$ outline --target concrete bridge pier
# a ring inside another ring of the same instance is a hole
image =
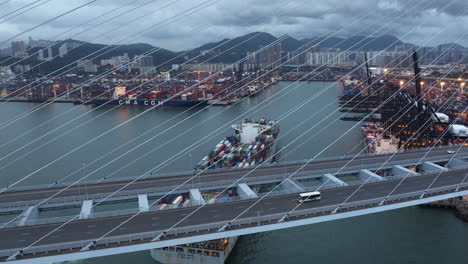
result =
[[[282,190],[296,192],[302,192],[305,190],[299,184],[292,180],[288,178],[282,182],[280,183],[281,187]]]
[[[141,212],[145,212],[149,211],[150,207],[149,209],[148,197],[147,194],[139,194],[138,197],[139,211]]]
[[[441,166],[437,164],[430,162],[424,162],[422,165],[422,169],[427,172],[432,172],[436,173],[439,172],[448,171],[448,169]]]
[[[239,195],[241,198],[242,199],[249,199],[258,198],[258,195],[245,183],[239,183],[237,186],[237,190]]]
[[[206,204],[206,203],[201,194],[199,190],[200,189],[190,189],[189,191],[189,195],[192,206],[198,206]]]
[[[369,180],[370,181],[374,179],[375,180],[380,181],[384,180],[383,177],[380,176],[366,169],[362,170],[360,170],[359,174],[358,172],[358,176],[361,180],[365,181]],[[372,179],[369,179],[370,178]]]
[[[458,168],[456,169],[468,168],[468,162],[467,162],[463,160],[455,159],[453,159],[449,161],[447,165],[450,168]]]
[[[39,214],[39,209],[35,206],[30,206],[26,208],[25,208],[20,217],[17,223],[17,226],[24,226],[28,224],[28,221],[34,220],[38,218]]]
[[[80,214],[79,219],[87,219],[92,217],[94,210],[93,204],[93,200],[85,200],[82,205]]]
[[[404,178],[410,176],[418,176],[419,174],[404,167],[399,165],[397,165],[392,167],[392,174],[397,177],[402,178]]]
[[[323,175],[325,177],[322,180],[323,184],[324,184],[323,188],[326,188],[327,186],[327,184],[332,184],[332,183],[336,184],[340,186],[348,186],[348,184],[334,176],[334,175],[328,173]],[[326,183],[327,182],[329,183]]]

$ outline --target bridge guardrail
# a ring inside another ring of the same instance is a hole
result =
[[[96,200],[98,201],[111,193],[101,193],[100,194],[96,194],[73,196],[61,197],[53,198],[44,205],[62,203],[74,203],[86,200]],[[119,195],[111,198],[112,199],[118,199],[118,197],[132,196],[140,194],[149,194],[171,190],[179,186],[177,184],[172,186],[168,186],[157,188],[153,188],[134,190],[126,190],[119,192]],[[245,181],[253,182],[267,180],[265,181],[277,180],[281,180],[291,175],[289,172],[284,174],[279,174],[272,176],[262,176],[246,178]],[[202,189],[220,186],[233,183],[233,180],[226,180],[222,181],[219,181],[203,183],[203,186],[193,186],[193,187]],[[39,200],[21,201],[10,203],[8,203],[8,206],[3,208],[14,208],[31,205]],[[415,159],[416,160],[407,160],[403,163],[400,161],[389,162],[386,167],[396,164],[409,164],[419,161]],[[369,168],[372,164],[368,164],[365,166],[356,165],[347,167],[348,170],[356,170]],[[330,172],[329,168],[321,170],[314,170],[314,174],[318,175]],[[190,183],[183,186],[184,189],[180,188],[181,191],[192,187]],[[383,178],[390,179],[399,179],[399,177],[388,176]],[[304,177],[303,175],[297,175],[292,178],[299,178]],[[377,166],[380,166],[380,163],[373,163]]]
[[[134,214],[139,212],[139,208],[134,208],[130,209],[127,209],[96,213],[92,214],[91,218],[116,216],[121,215]],[[75,216],[64,216],[62,217],[58,217],[39,219],[28,220],[26,224],[31,225],[66,222],[70,220]],[[180,208],[184,207],[182,203],[177,205],[169,205],[168,208],[161,209],[158,207],[151,207],[150,211],[173,209]],[[282,195],[296,192],[293,190],[283,190],[274,192],[274,195]],[[211,203],[216,203],[236,201],[242,199],[239,197],[231,197],[227,200],[221,201],[214,201]],[[328,184],[322,188],[335,188],[342,187],[342,185],[338,184]],[[304,191],[313,191],[317,190],[317,187],[313,186],[304,188]],[[358,184],[362,184],[363,180],[359,181],[353,182],[347,182],[351,185]],[[268,192],[264,193],[259,193],[257,197],[262,197],[267,196]],[[14,227],[16,223],[12,223],[2,228]],[[402,179],[398,177],[385,177],[385,179],[390,180],[389,178]],[[379,182],[379,180],[372,180],[367,183],[375,182]]]
[[[46,184],[27,186],[21,186],[9,188],[8,192],[16,191],[20,191],[44,188],[57,187],[66,187],[74,182],[62,182],[57,184]],[[131,180],[142,176],[123,177],[109,178],[104,178],[94,179],[86,181],[80,183],[80,185],[123,181],[127,180]],[[179,172],[171,172],[156,174],[148,174],[143,176],[142,179],[165,177],[174,176],[184,174],[190,175],[194,171],[181,171]],[[292,165],[310,161],[310,159],[305,159],[303,160],[287,161],[280,164],[276,163],[270,164],[263,164],[258,167],[271,167],[281,165]],[[355,153],[338,157],[338,159],[331,159],[328,157],[313,160],[314,162],[318,162],[330,160],[336,160],[347,159],[355,157]],[[392,153],[386,153],[380,154],[373,153],[369,154],[361,154],[356,157],[361,157],[384,156],[394,154]],[[427,151],[431,148],[428,147],[415,150],[400,150],[399,153],[416,152],[426,149]],[[222,172],[228,170],[224,169],[217,168],[212,170],[207,171],[207,173],[213,173]],[[447,148],[447,149],[459,146],[460,145],[452,145],[450,146],[436,146],[435,148],[439,149],[443,148]],[[231,171],[234,171],[238,168],[235,168]],[[240,167],[239,170],[243,170]]]
[[[84,195],[68,196],[65,198],[59,197],[51,199],[50,201],[43,204],[45,205],[54,203],[66,203],[81,202],[85,200],[92,200],[99,201],[109,195],[111,193],[102,193],[98,194],[92,194]],[[113,197],[137,196],[139,194],[158,194],[158,192],[167,192],[168,190],[172,190],[180,186],[178,185],[174,185],[170,186],[166,186],[158,188],[151,188],[135,190],[124,190],[119,192],[118,196]],[[225,185],[229,185],[233,183],[235,179],[233,180],[229,180],[210,182],[204,183],[202,187],[197,184],[186,183],[183,187],[179,188],[180,191],[186,191],[186,189],[195,188],[200,188],[201,190]],[[289,175],[282,175],[266,176],[262,176],[253,178],[249,178],[249,180],[257,181],[270,180],[282,180]],[[21,201],[9,203],[7,208],[13,208],[30,205],[34,202],[40,201],[42,200],[32,201]]]

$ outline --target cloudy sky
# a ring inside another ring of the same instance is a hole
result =
[[[206,43],[257,31],[263,31],[278,36],[288,34],[297,38],[330,35],[339,36],[392,34],[407,42],[429,46],[451,42],[456,42],[468,47],[468,37],[464,34],[468,33],[468,1],[462,0],[269,0],[93,0],[0,0],[0,44],[3,48],[10,43],[12,38],[26,40],[30,35],[35,39],[45,39],[56,40],[71,38],[98,43],[121,44],[143,42],[173,50],[181,50],[190,48]],[[56,19],[54,18],[87,3],[88,5]]]

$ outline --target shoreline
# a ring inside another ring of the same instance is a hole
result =
[[[426,204],[420,205],[421,207],[426,208],[444,208],[455,209],[455,215],[463,221],[468,222],[468,196],[463,196],[465,197],[459,197],[446,200],[443,200]]]

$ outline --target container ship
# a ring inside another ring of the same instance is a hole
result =
[[[208,105],[208,100],[202,95],[190,92],[183,93],[181,95],[169,100],[166,99],[174,95],[165,93],[161,90],[155,90],[148,92],[144,93],[140,93],[136,92],[126,93],[126,87],[121,86],[115,88],[113,97],[109,99],[110,98],[100,98],[92,99],[90,103],[97,105],[114,105],[137,106],[142,106],[151,107],[155,106],[172,107],[181,107],[204,106]]]
[[[195,170],[211,169],[218,168],[230,168],[239,167],[244,168],[261,164],[268,161],[274,155],[276,140],[280,131],[279,125],[277,121],[270,121],[263,118],[258,121],[254,121],[247,119],[241,123],[232,126],[235,132],[221,141],[213,150],[196,165]],[[151,255],[156,261],[166,264],[220,264],[224,263],[235,245],[238,237],[225,238],[196,243],[182,245],[171,247],[167,247],[151,250]],[[236,189],[230,189],[221,194],[215,193],[211,195],[205,194],[204,199],[210,203],[226,201],[238,198]]]
[[[232,250],[237,240],[237,237],[231,237],[203,242],[181,245],[180,246],[166,247],[158,249],[154,249],[150,251],[152,258],[159,262],[166,264],[223,264]]]
[[[232,135],[225,138],[206,156],[196,165],[195,169],[198,170],[235,167],[244,168],[261,164],[269,158],[275,152],[276,140],[280,130],[279,125],[277,121],[271,121],[263,118],[258,121],[254,121],[247,119],[241,123],[231,126],[236,131]],[[274,161],[272,158],[270,162]]]

